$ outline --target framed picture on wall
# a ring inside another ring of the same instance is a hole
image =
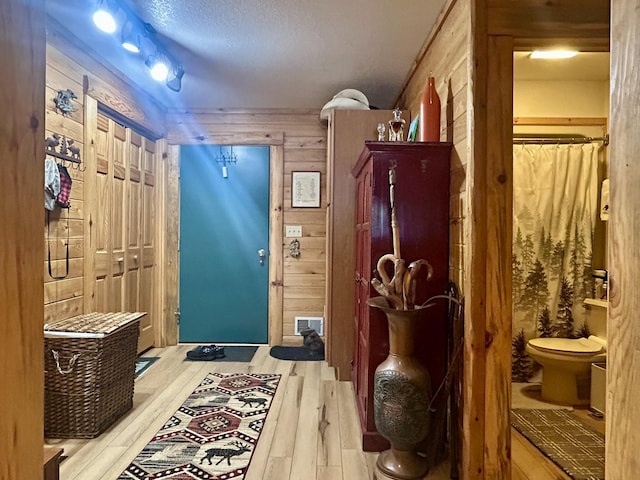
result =
[[[320,207],[320,172],[298,171],[294,171],[292,174],[292,207]]]

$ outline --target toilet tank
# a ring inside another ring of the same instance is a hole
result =
[[[608,303],[604,302],[598,302],[597,304],[587,303],[588,309],[586,312],[585,318],[591,334],[602,339],[607,339],[607,307]]]

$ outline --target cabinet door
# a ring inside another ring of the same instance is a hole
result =
[[[370,231],[371,221],[371,194],[372,170],[370,164],[359,176],[357,180],[356,238],[356,273],[355,330],[356,334],[355,339],[354,371],[352,376],[359,406],[359,410],[363,423],[368,424],[373,421],[373,412],[368,408],[369,398],[369,379],[372,373],[369,369],[369,307],[366,302],[369,297],[371,267],[371,257],[370,253],[371,245]]]

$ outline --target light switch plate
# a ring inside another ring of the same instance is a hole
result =
[[[302,226],[294,226],[289,225],[285,226],[285,236],[288,237],[301,237],[302,235]]]

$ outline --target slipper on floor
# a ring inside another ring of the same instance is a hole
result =
[[[220,347],[215,345],[210,345],[206,346],[200,346],[190,351],[186,354],[187,359],[197,361],[211,361],[216,359],[225,357],[224,347]]]

